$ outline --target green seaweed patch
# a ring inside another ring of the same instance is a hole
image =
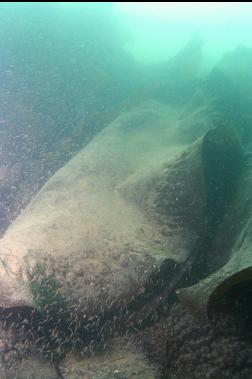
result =
[[[70,350],[78,348],[82,342],[78,323],[75,319],[75,312],[69,305],[64,297],[60,292],[61,286],[54,276],[52,266],[47,264],[52,262],[50,262],[38,262],[29,274],[29,287],[33,297],[34,305],[37,311],[32,318],[30,328],[32,335],[36,335],[36,340],[42,347],[43,355],[52,359],[57,359],[64,356],[66,350]],[[51,272],[47,272],[50,268]]]
[[[57,311],[57,309],[64,309],[65,301],[63,297],[60,292],[60,285],[52,274],[48,275],[46,271],[46,265],[40,262],[36,264],[33,274],[30,274],[29,286],[33,299],[35,307],[42,313],[47,312],[48,308],[50,308],[52,312],[53,310]]]

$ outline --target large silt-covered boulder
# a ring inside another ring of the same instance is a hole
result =
[[[96,316],[123,307],[132,300],[145,285],[151,273],[167,259],[183,262],[189,255],[197,238],[206,206],[206,190],[201,155],[201,139],[189,147],[182,145],[179,140],[179,117],[180,113],[158,103],[150,103],[120,116],[82,151],[51,178],[7,231],[1,241],[1,282],[6,284],[1,286],[1,308],[8,308],[28,305],[43,311],[48,302],[64,305],[80,319]],[[174,132],[175,122],[178,127]]]
[[[188,116],[188,126],[200,121],[201,113],[195,110],[176,108],[154,102],[148,102],[122,114],[47,182],[7,231],[0,242],[0,314],[2,320],[15,322],[32,339],[36,339],[42,350],[50,355],[52,351],[58,356],[87,344],[103,343],[108,336],[124,332],[142,324],[175,289],[178,282],[192,266],[201,250],[209,227],[213,227],[222,210],[219,199],[227,193],[225,179],[230,173],[230,162],[240,162],[241,148],[232,129],[221,127],[209,131],[189,145],[185,143],[184,132]],[[206,130],[212,124],[204,119]],[[212,207],[213,200],[220,204],[216,208]],[[235,188],[235,182],[230,179],[228,183]],[[219,163],[217,179],[215,173]]]

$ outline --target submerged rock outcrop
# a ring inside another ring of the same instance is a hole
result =
[[[0,316],[6,327],[12,325],[18,328],[30,351],[38,350],[43,357],[51,359],[55,364],[68,355],[88,346],[95,350],[106,347],[107,342],[116,335],[122,335],[153,322],[163,305],[173,301],[175,289],[180,285],[190,283],[194,266],[199,258],[204,260],[215,239],[220,224],[225,221],[225,215],[232,201],[238,196],[240,179],[244,164],[242,150],[234,130],[223,126],[211,130],[211,119],[207,124],[210,130],[190,144],[185,143],[183,132],[187,118],[189,127],[202,116],[195,108],[185,112],[184,107],[172,107],[152,101],[143,104],[121,115],[47,182],[6,232],[0,242],[1,262]],[[146,361],[145,377],[156,375]]]

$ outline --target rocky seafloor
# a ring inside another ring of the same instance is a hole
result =
[[[252,343],[247,339],[246,330],[240,331],[237,323],[232,317],[223,315],[216,323],[196,321],[178,302],[172,308],[168,316],[162,319],[155,325],[137,335],[138,344],[142,346],[151,361],[155,363],[160,369],[162,379],[220,379],[224,378],[241,379],[247,379],[252,378]]]
[[[121,338],[115,339],[112,344],[108,344],[103,352],[94,353],[85,348],[77,354],[67,356],[57,364],[52,364],[47,360],[41,360],[38,350],[29,349],[24,341],[18,340],[17,335],[1,327],[0,366],[0,375],[1,379],[100,379],[180,379],[248,379],[252,378],[252,345],[244,327],[240,328],[236,321],[231,316],[224,316],[214,323],[210,322],[201,322],[194,319],[179,303],[175,303],[171,309],[168,316],[163,317],[154,325],[132,335]]]

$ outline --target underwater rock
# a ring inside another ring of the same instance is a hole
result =
[[[242,139],[244,145],[251,144],[252,140],[251,130],[252,106],[252,76],[250,67],[252,63],[252,49],[242,45],[237,47],[237,48],[230,52],[225,54],[222,59],[218,64],[218,68],[228,79],[236,89],[239,95],[239,104],[235,105],[237,110],[237,105],[239,106],[242,117],[242,122],[236,126],[241,129]]]
[[[211,116],[216,125],[223,122],[233,127],[239,134],[243,144],[246,145],[251,144],[252,139],[251,132],[252,87],[251,82],[252,82],[251,69],[250,69],[252,62],[252,49],[241,45],[234,49],[233,51],[225,53],[220,61],[215,66],[203,82],[203,91],[205,95],[211,99]]]
[[[8,368],[3,369],[2,374],[0,370],[0,374],[2,379],[12,379],[17,377],[19,379],[58,379],[59,377],[57,373],[54,368],[49,365],[45,362],[42,363],[39,358],[35,359],[34,357],[29,357],[31,358],[26,358],[15,367],[13,363],[13,359],[8,363],[14,366]]]
[[[220,311],[225,312],[233,311],[235,305],[239,300],[246,287],[251,286],[252,274],[251,235],[251,214],[252,209],[251,186],[251,166],[249,165],[243,169],[239,178],[237,191],[233,193],[230,204],[225,213],[224,216],[217,226],[216,231],[207,255],[208,266],[207,275],[198,283],[191,287],[182,289],[178,291],[179,298],[196,316],[203,317],[215,318]],[[227,304],[224,299],[237,285],[243,285],[243,289],[233,294],[233,297]],[[247,304],[246,309],[251,305]]]
[[[238,333],[236,322],[229,316],[223,317],[215,323],[196,320],[178,303],[173,306],[168,316],[160,324],[153,327],[155,334],[155,328],[159,328],[162,335],[162,340],[166,339],[166,354],[161,363],[163,367],[163,372],[162,379],[172,378],[180,379],[184,378],[197,379],[249,379],[252,373],[251,362],[252,347],[250,342]],[[151,355],[160,348],[158,340],[151,341],[154,345]],[[147,331],[143,331],[146,335],[146,339],[150,338]]]
[[[157,379],[160,375],[157,369],[151,364],[148,361],[144,356],[132,343],[129,338],[121,338],[119,339],[115,339],[103,353],[99,353],[95,355],[89,355],[86,353],[87,356],[83,358],[84,353],[82,352],[77,355],[72,355],[66,358],[60,365],[60,370],[64,378],[69,379],[113,379],[126,379],[130,378],[139,379]]]
[[[1,379],[11,379],[15,378],[22,379],[58,379],[58,376],[52,364],[49,362],[42,359],[38,351],[31,352],[30,348],[24,338],[22,338],[20,331],[13,328],[6,328],[5,322],[0,322],[0,375]]]
[[[53,176],[38,193],[7,231],[1,241],[1,282],[6,284],[1,287],[1,308],[32,306],[42,311],[53,303],[68,310],[70,319],[74,315],[81,320],[100,315],[125,306],[141,290],[150,275],[166,259],[182,262],[188,257],[200,231],[202,218],[206,208],[206,190],[204,186],[204,174],[200,155],[201,147],[200,140],[190,147],[179,144],[179,126],[174,132],[173,127],[175,123],[179,125],[179,112],[173,111],[168,107],[154,103],[147,104],[121,115],[83,150]]]
[[[166,61],[152,64],[139,65],[137,72],[137,79],[135,82],[135,90],[127,102],[129,106],[133,106],[149,99],[153,99],[166,103],[175,107],[186,105],[188,102],[200,88],[202,76],[202,53],[203,41],[196,36],[188,40],[188,42],[177,52],[177,54]]]
[[[59,362],[51,362],[42,358],[38,349],[28,349],[24,339],[22,339],[19,332],[14,330],[7,330],[2,329],[3,325],[1,323],[0,346],[0,354],[1,358],[0,365],[0,375],[1,379],[11,379],[15,378],[22,379],[57,379],[61,378],[68,379],[108,379],[112,378],[117,379],[126,379],[130,378],[141,379],[156,379],[160,376],[158,370],[150,363],[144,355],[141,349],[133,345],[133,339],[129,338],[117,338],[109,342],[104,349],[94,353],[91,345],[87,346],[75,353],[69,355]]]
[[[204,95],[208,100],[210,104],[209,115],[213,121],[216,126],[221,125],[226,125],[230,126],[235,129],[238,134],[242,137],[243,131],[243,116],[241,110],[241,100],[239,92],[237,88],[234,84],[225,73],[219,68],[219,64],[212,69],[212,70],[206,78],[203,83],[202,87]]]
[[[209,220],[209,194],[214,193],[210,186],[214,178],[211,168],[217,162],[211,158],[215,155],[221,163],[219,178],[224,180],[230,170],[225,160],[239,157],[240,147],[231,128],[218,128],[210,131],[190,145],[185,144],[180,116],[184,109],[176,109],[154,102],[148,102],[122,114],[47,182],[6,232],[0,242],[0,316],[7,326],[14,323],[23,333],[25,340],[39,348],[43,357],[51,358],[55,361],[63,358],[67,352],[79,350],[84,346],[93,346],[94,350],[104,345],[109,338],[143,327],[145,323],[154,322],[158,308],[173,292],[184,275],[189,272],[202,248]]]

